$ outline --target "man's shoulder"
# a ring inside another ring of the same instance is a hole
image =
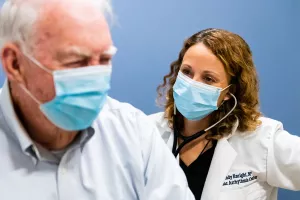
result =
[[[161,135],[168,133],[172,133],[173,132],[170,127],[169,124],[168,120],[165,116],[165,113],[163,112],[157,112],[159,113],[155,113],[148,116],[148,119],[152,121],[155,124]]]
[[[117,100],[110,97],[107,97],[107,100],[105,105],[103,109],[105,111],[110,111],[115,112],[113,111],[128,113],[132,113],[145,114],[142,111],[136,108],[130,104],[125,102],[121,102]]]
[[[106,103],[101,112],[100,115],[106,115],[102,117],[106,118],[104,117],[106,116],[110,116],[114,118],[122,118],[122,119],[126,118],[126,120],[136,120],[137,118],[142,119],[148,118],[147,117],[142,111],[128,103],[119,101],[110,97],[108,97]]]
[[[141,128],[144,130],[141,126],[147,126],[150,121],[144,113],[140,110],[128,103],[121,102],[110,97],[108,97],[105,105],[98,118],[99,122],[103,123],[114,124],[118,124],[120,128],[123,126],[123,128]]]
[[[123,150],[116,147],[119,151],[125,151],[124,149],[131,148],[139,149],[142,141],[149,141],[153,134],[155,130],[155,126],[153,124],[143,112],[138,109],[127,103],[123,103],[111,98],[108,98],[106,103],[96,121],[94,122],[93,127],[97,132],[97,137],[101,135],[102,139],[106,138],[107,141],[112,141],[109,143],[115,147],[114,143],[115,144],[123,145]],[[128,147],[128,141],[132,144]],[[97,140],[101,143],[103,141]]]
[[[164,112],[157,112],[159,113],[155,113],[148,115],[148,117],[149,119],[155,122],[160,122],[165,120],[165,116],[164,118],[165,115]]]

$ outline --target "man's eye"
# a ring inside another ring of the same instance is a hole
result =
[[[100,60],[100,64],[105,65],[112,63],[111,62],[111,57],[101,57]]]
[[[83,67],[87,65],[88,65],[87,60],[80,60],[76,61],[63,64],[65,65],[63,66],[70,67]]]

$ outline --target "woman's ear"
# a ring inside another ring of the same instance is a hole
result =
[[[225,95],[224,100],[224,101],[228,101],[231,97],[231,94],[230,96],[229,92]]]
[[[23,83],[24,81],[22,74],[22,70],[20,62],[20,51],[16,44],[10,43],[8,44],[7,44],[2,48],[1,55],[2,66],[7,76],[7,77],[10,81],[14,81],[19,83]]]
[[[229,88],[225,90],[226,94],[224,98],[224,101],[226,101],[232,98],[233,97],[229,94],[232,93],[230,94],[235,94],[236,89],[236,85],[234,84],[232,84]]]

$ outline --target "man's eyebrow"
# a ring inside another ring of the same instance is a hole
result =
[[[92,52],[90,50],[77,46],[71,46],[63,50],[58,52],[57,55],[57,59],[61,60],[72,56],[75,57],[90,57],[92,56]],[[116,54],[117,50],[117,48],[113,46],[110,46],[109,48],[102,53],[102,55],[112,56]]]
[[[108,49],[103,52],[103,56],[104,55],[114,56],[116,53],[117,52],[117,48],[114,46],[110,46]]]
[[[58,59],[62,59],[68,56],[75,56],[86,57],[90,57],[92,54],[92,52],[88,50],[81,47],[75,46],[71,46],[67,48],[62,51],[60,51],[57,53],[57,57]]]

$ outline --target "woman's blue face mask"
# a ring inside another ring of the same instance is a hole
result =
[[[186,76],[180,71],[179,71],[176,82],[173,87],[173,95],[176,107],[183,116],[189,120],[200,120],[212,113],[214,111],[218,109],[218,100],[222,91],[223,91],[230,87],[230,85],[223,89],[203,83],[195,81],[190,78]]]

